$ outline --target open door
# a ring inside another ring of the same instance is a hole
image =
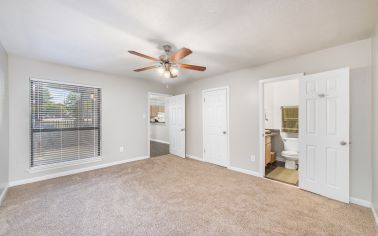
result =
[[[300,81],[299,128],[299,136],[300,140],[299,151],[299,184],[300,188],[334,199],[344,202],[349,202],[349,68],[304,76]]]
[[[185,94],[180,94],[182,95],[172,96],[168,98],[169,114],[169,129],[170,147],[169,149],[171,154],[181,157],[185,158]]]

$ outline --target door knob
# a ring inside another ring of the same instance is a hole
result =
[[[321,93],[317,95],[321,98],[324,98],[325,96],[325,94],[323,93]]]
[[[227,132],[225,131],[223,131],[223,134],[227,134]]]
[[[348,144],[347,143],[346,141],[342,141],[341,140],[340,145],[344,146]]]
[[[181,131],[185,131],[184,127],[183,129],[182,127]]]

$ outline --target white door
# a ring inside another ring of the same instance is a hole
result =
[[[170,146],[169,144],[170,153],[181,157],[185,158],[185,94],[180,94],[182,95],[172,96],[168,98],[169,114],[169,130]]]
[[[218,88],[220,89],[204,90],[203,93],[203,157],[204,161],[210,162],[219,165],[224,166],[228,165],[228,119],[228,88]]]
[[[300,80],[299,129],[300,146],[299,155],[299,186],[303,189],[344,202],[349,202],[349,68],[305,76]]]

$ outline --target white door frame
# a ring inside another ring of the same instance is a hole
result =
[[[148,153],[147,155],[149,159],[150,157],[150,133],[151,135],[150,126],[150,96],[153,95],[164,97],[166,98],[171,96],[173,95],[160,93],[152,92],[148,92],[147,95],[147,118],[146,116],[147,124],[147,141],[148,149]]]
[[[295,74],[289,75],[260,80],[259,83],[259,136],[259,140],[260,140],[259,144],[260,148],[259,163],[259,173],[260,177],[265,177],[265,121],[264,100],[264,85],[268,83],[297,79],[302,77],[306,74],[304,73],[299,73]],[[299,86],[298,89],[299,91]]]
[[[202,90],[202,103],[201,101],[202,107],[202,152],[202,160],[206,162],[206,161],[204,158],[204,135],[205,137],[204,128],[204,116],[203,118],[204,110],[204,94],[207,92],[209,92],[222,89],[226,89],[227,96],[226,100],[226,104],[227,108],[226,110],[227,118],[226,116],[227,122],[227,153],[226,151],[227,159],[226,163],[227,162],[225,167],[230,167],[230,139],[229,116],[229,86],[222,86],[224,87],[219,87],[208,89]]]

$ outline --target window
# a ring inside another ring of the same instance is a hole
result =
[[[52,82],[37,80],[31,80],[30,87],[31,93],[31,167],[43,166],[53,164],[66,163],[71,161],[75,162],[78,160],[100,157],[101,153],[101,90],[98,88]]]

